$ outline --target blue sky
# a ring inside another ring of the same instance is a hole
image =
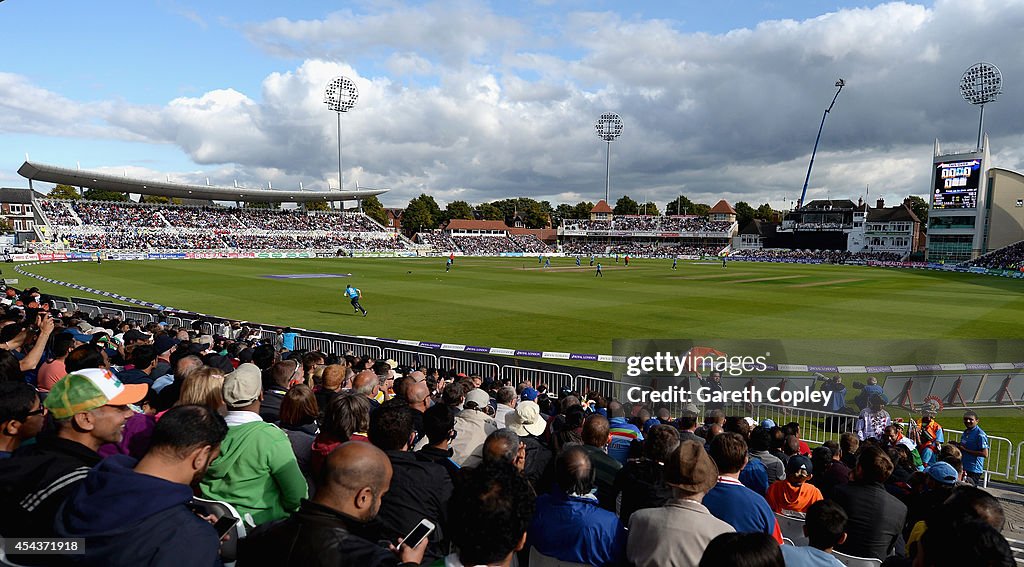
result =
[[[345,184],[392,188],[384,203],[399,206],[423,191],[443,202],[462,198],[472,203],[520,195],[562,202],[597,199],[603,194],[604,144],[593,135],[593,122],[605,110],[622,114],[626,130],[612,148],[612,192],[666,202],[681,192],[695,199],[785,203],[799,192],[818,122],[840,76],[848,82],[826,126],[811,182],[811,196],[857,197],[869,183],[873,193],[894,200],[926,192],[933,139],[959,147],[972,145],[978,112],[960,99],[956,86],[964,68],[982,59],[1001,66],[1008,93],[987,111],[997,166],[1023,167],[1024,120],[1012,94],[1014,79],[1024,73],[1018,36],[1024,21],[1024,3],[1008,0],[871,3],[792,1],[646,2],[579,1],[489,2],[478,0],[403,2],[198,2],[179,0],[98,3],[7,0],[0,3],[0,31],[7,53],[0,68],[0,186],[27,186],[16,172],[27,151],[33,161],[154,178],[258,186],[323,188],[337,183],[335,116],[322,105],[323,86],[335,75],[350,76],[360,88],[359,103],[344,119]]]

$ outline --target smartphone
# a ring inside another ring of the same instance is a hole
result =
[[[237,524],[237,519],[229,515],[226,515],[219,518],[215,523],[213,527],[217,533],[219,538],[224,536],[226,534]]]
[[[421,542],[431,534],[435,528],[435,524],[424,518],[412,531],[403,538],[402,545],[406,545],[412,548],[419,546]]]

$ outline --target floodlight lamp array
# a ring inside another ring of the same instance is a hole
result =
[[[623,124],[620,116],[616,113],[607,112],[602,114],[595,125],[595,129],[598,137],[605,141],[609,142],[613,141],[621,135],[623,128]]]
[[[343,76],[335,78],[327,85],[324,96],[324,102],[330,110],[337,112],[346,112],[354,107],[359,97],[358,90],[353,80]]]
[[[961,95],[968,102],[975,105],[993,102],[1002,91],[1002,80],[1001,73],[995,65],[985,62],[979,62],[969,68],[964,72],[960,84]]]

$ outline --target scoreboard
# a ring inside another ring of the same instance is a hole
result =
[[[982,170],[982,160],[978,159],[963,161],[935,163],[935,171],[932,204],[932,209],[963,209],[976,208]]]

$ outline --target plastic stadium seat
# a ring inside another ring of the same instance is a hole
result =
[[[221,544],[221,559],[226,564],[234,562],[237,557],[237,546],[240,539],[245,537],[246,533],[245,525],[236,509],[231,504],[221,501],[210,500],[198,497],[193,497],[192,502],[200,513],[214,516],[218,518],[225,516],[230,516],[236,519],[235,525],[229,532],[229,538]]]
[[[784,538],[791,540],[795,546],[806,546],[810,544],[808,538],[804,533],[803,528],[805,524],[805,520],[776,513],[775,515],[781,531]]]
[[[530,567],[589,567],[587,564],[562,561],[539,553],[536,549],[531,547],[529,558],[529,563]]]
[[[882,561],[876,558],[866,558],[847,555],[837,551],[833,551],[833,555],[844,565],[851,567],[878,567],[882,565]]]

